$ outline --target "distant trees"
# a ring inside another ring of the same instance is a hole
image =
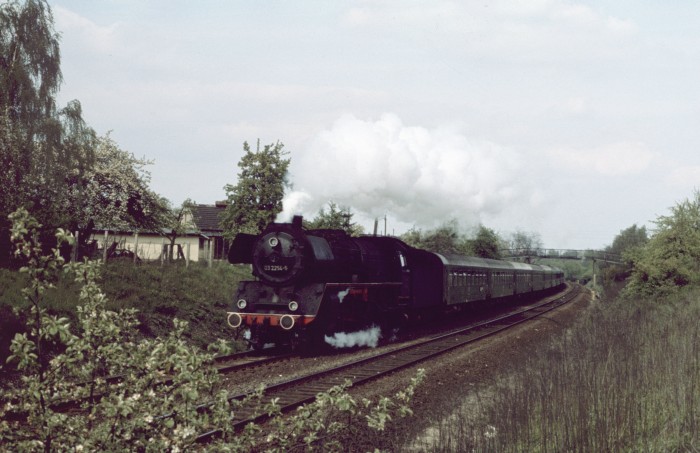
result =
[[[518,230],[510,235],[510,239],[507,243],[508,248],[515,250],[526,251],[533,251],[542,248],[543,244],[540,235],[534,232],[527,232]]]
[[[442,254],[456,254],[498,259],[500,255],[498,250],[502,248],[502,239],[492,230],[480,224],[472,238],[460,232],[456,220],[451,220],[432,230],[424,231],[414,229],[410,230],[400,237],[409,245]]]
[[[649,240],[646,228],[645,226],[639,227],[635,224],[630,227],[621,231],[615,238],[611,246],[606,248],[606,252],[622,256],[626,253],[631,251],[636,248],[644,246]]]
[[[453,219],[431,230],[425,231],[413,228],[401,236],[401,240],[414,247],[432,251],[436,253],[447,254],[458,254],[469,255],[471,251],[467,240],[459,231],[457,221]]]
[[[143,169],[148,162],[120,149],[108,135],[100,138],[83,119],[81,104],[75,99],[62,108],[56,108],[56,98],[61,82],[59,34],[55,31],[50,7],[45,0],[28,0],[21,2],[4,2],[0,7],[0,249],[9,252],[9,228],[8,215],[21,207],[26,208],[42,225],[48,236],[44,239],[50,247],[55,227],[81,231],[81,241],[86,240],[93,227],[152,229],[160,227],[164,208],[159,197],[148,188],[150,177]],[[5,264],[10,258],[9,253],[0,254],[0,264]]]
[[[266,145],[261,149],[259,139],[256,149],[252,150],[246,141],[243,145],[245,153],[238,164],[240,171],[238,175],[238,182],[234,185],[228,184],[223,188],[226,192],[228,204],[222,216],[221,223],[226,238],[231,239],[238,233],[257,234],[282,211],[282,202],[287,181],[287,175],[290,159],[284,157],[288,154],[284,149],[282,142]]]
[[[328,211],[323,207],[320,208],[316,217],[310,221],[305,221],[304,227],[310,229],[338,229],[343,230],[352,236],[358,236],[364,232],[362,226],[352,222],[353,213],[349,207],[340,207],[332,201],[328,203]]]

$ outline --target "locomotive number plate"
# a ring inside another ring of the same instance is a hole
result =
[[[264,271],[273,272],[285,272],[289,270],[288,266],[284,265],[264,265],[263,267]]]

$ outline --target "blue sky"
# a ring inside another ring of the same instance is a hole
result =
[[[352,207],[358,220],[369,230],[374,217],[387,215],[390,232],[400,233],[413,226],[426,229],[454,218],[467,230],[480,222],[505,235],[516,230],[538,232],[548,248],[597,248],[611,243],[617,232],[634,224],[646,225],[700,187],[700,3],[687,1],[564,1],[556,0],[477,2],[469,1],[158,1],[114,0],[110,1],[51,1],[57,30],[62,33],[63,102],[80,99],[86,119],[101,135],[109,131],[122,148],[151,159],[152,188],[176,204],[189,197],[202,204],[225,198],[223,185],[235,182],[243,142],[284,143],[291,156],[291,189],[285,202],[285,215],[300,213],[311,216],[329,200]]]

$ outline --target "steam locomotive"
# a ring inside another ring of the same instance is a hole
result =
[[[477,304],[492,303],[551,290],[563,285],[563,271],[553,267],[463,256],[445,256],[409,246],[397,238],[381,236],[350,237],[345,231],[328,229],[305,230],[302,225],[302,217],[296,216],[291,223],[270,223],[260,235],[237,234],[228,253],[229,262],[251,264],[256,281],[240,281],[231,309],[227,314],[227,322],[233,328],[249,328],[249,341],[256,350],[268,343],[323,343],[323,337],[339,332],[352,332],[375,325],[385,328],[428,314],[441,314]]]

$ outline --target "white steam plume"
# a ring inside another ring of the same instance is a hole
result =
[[[375,325],[366,330],[349,333],[342,332],[336,333],[332,336],[324,336],[325,342],[335,348],[349,348],[357,346],[368,346],[372,348],[377,347],[379,339],[381,338],[381,328]]]
[[[430,228],[453,218],[470,225],[478,223],[483,215],[497,215],[509,207],[527,203],[529,195],[519,172],[518,156],[510,150],[490,142],[470,140],[454,128],[427,129],[422,127],[407,127],[395,114],[384,114],[378,121],[363,121],[349,114],[339,118],[330,129],[319,133],[308,147],[294,152],[290,169],[294,190],[285,197],[283,213],[279,219],[290,219],[295,213],[313,217],[329,200],[348,208],[368,219],[389,215],[400,222]]]

